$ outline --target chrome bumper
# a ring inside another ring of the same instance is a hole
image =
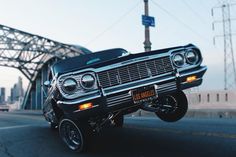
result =
[[[106,105],[104,106],[111,107],[116,106],[116,105],[128,103],[132,102],[132,96],[130,91],[134,89],[146,86],[153,85],[157,85],[157,89],[156,90],[158,94],[164,94],[170,92],[174,92],[178,90],[182,90],[196,86],[200,85],[202,82],[202,77],[208,68],[206,66],[203,66],[196,68],[193,70],[184,71],[176,73],[169,73],[161,76],[148,78],[144,80],[131,83],[119,86],[111,87],[105,89],[101,89],[100,94],[95,95],[88,97],[85,99],[79,99],[64,101],[57,101],[57,104],[60,105],[64,104],[65,105],[74,105],[83,103],[88,101],[92,101],[95,99],[105,98],[106,100]],[[194,82],[189,83],[185,81],[188,76],[191,76],[196,74],[197,78]]]

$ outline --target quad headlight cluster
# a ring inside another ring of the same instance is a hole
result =
[[[196,51],[192,49],[187,49],[189,50],[181,51],[177,52],[173,54],[172,59],[172,61],[174,65],[175,66],[179,68],[181,68],[188,65],[195,65],[199,63],[201,58],[199,53]]]
[[[72,94],[78,89],[78,85],[77,81],[73,78],[68,78],[64,80],[62,84],[62,89],[65,93]]]
[[[98,88],[97,85],[97,83],[95,75],[93,72],[87,72],[89,73],[79,74],[74,74],[60,77],[58,83],[59,89],[64,97],[67,98],[72,99],[90,92],[93,91]]]
[[[94,76],[91,74],[86,74],[81,77],[81,81],[79,82],[81,82],[81,86],[85,89],[90,89],[94,87],[95,81],[96,81]]]

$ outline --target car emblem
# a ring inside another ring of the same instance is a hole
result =
[[[147,68],[147,72],[149,77],[152,77],[152,73],[150,68]]]
[[[121,64],[126,64],[140,61],[146,60],[150,58],[149,56],[145,56],[145,57],[136,58],[125,61],[121,62]]]
[[[119,75],[116,75],[116,79],[119,85],[120,83],[121,85],[121,81]]]

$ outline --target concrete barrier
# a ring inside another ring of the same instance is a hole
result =
[[[189,109],[185,116],[185,117],[190,118],[225,118],[229,119],[236,118],[236,110],[218,109]],[[127,116],[138,117],[156,117],[155,113],[144,111],[140,111],[142,110],[138,111]]]

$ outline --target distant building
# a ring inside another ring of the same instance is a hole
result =
[[[5,102],[6,93],[5,91],[6,91],[4,87],[0,88],[0,105],[5,104],[6,100]]]
[[[23,86],[22,78],[20,76],[18,79],[18,82],[15,84],[14,85],[11,89],[10,98],[10,103],[14,103],[14,102],[18,101],[24,97],[24,93]]]
[[[18,91],[19,97],[24,97],[23,83],[22,78],[20,77],[18,77],[18,85],[17,83],[18,87]]]

